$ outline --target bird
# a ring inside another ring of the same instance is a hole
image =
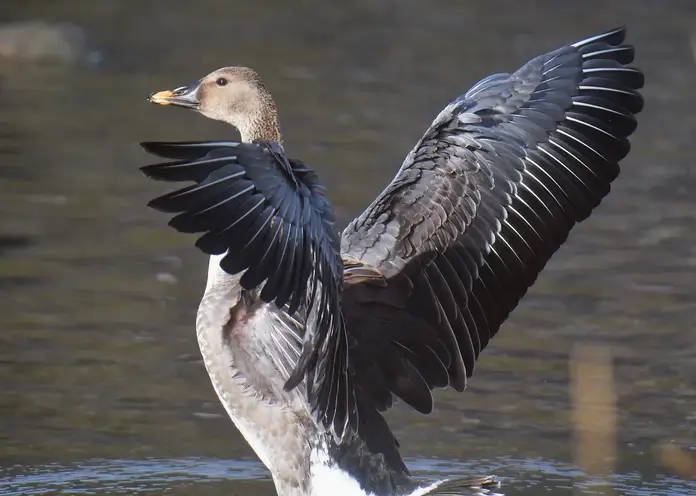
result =
[[[464,391],[479,356],[576,225],[590,216],[619,174],[619,163],[627,154],[642,106],[643,72],[632,65],[635,47],[624,43],[626,30],[621,26],[568,44],[530,60],[514,72],[489,75],[444,107],[407,155],[393,179],[361,214],[340,231],[325,187],[317,173],[304,162],[285,153],[275,101],[255,70],[237,66],[218,69],[192,84],[153,93],[147,98],[152,104],[185,108],[234,126],[240,135],[237,141],[142,142],[143,149],[160,160],[140,168],[149,179],[189,184],[151,200],[149,207],[171,215],[168,225],[180,232],[198,235],[195,246],[210,257],[206,285],[196,316],[197,340],[212,385],[229,417],[270,472],[279,496],[381,496],[462,494],[500,482],[494,477],[458,477],[424,482],[411,475],[399,452],[399,443],[382,415],[398,400],[426,415],[433,410],[433,390],[444,388]]]

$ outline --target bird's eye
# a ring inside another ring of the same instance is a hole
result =
[[[228,81],[226,78],[222,77],[221,77],[217,79],[216,84],[221,87],[227,85]]]

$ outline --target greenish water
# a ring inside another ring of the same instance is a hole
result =
[[[103,57],[100,65],[0,61],[0,495],[49,494],[273,494],[271,479],[220,408],[198,356],[194,333],[195,308],[203,288],[207,260],[193,248],[192,238],[169,231],[164,218],[144,206],[167,187],[147,181],[137,170],[149,160],[136,144],[144,140],[215,139],[235,136],[233,130],[190,113],[148,105],[144,98],[153,91],[182,85],[222,65],[241,64],[256,67],[277,100],[288,150],[318,169],[343,222],[361,211],[393,175],[403,157],[444,104],[488,73],[512,70],[531,57],[598,30],[626,23],[646,77],[646,104],[632,150],[611,193],[592,218],[577,228],[483,355],[466,394],[438,393],[436,414],[424,417],[397,407],[389,419],[415,472],[425,477],[488,473],[502,476],[504,495],[570,494],[574,485],[587,494],[601,491],[572,466],[575,450],[569,388],[569,355],[575,343],[607,346],[614,356],[619,421],[615,474],[611,480],[615,494],[696,494],[696,486],[661,464],[654,448],[671,441],[696,454],[696,144],[696,66],[689,42],[696,18],[696,4],[687,1],[535,2],[411,1],[304,2],[146,1],[141,2],[2,0],[0,20],[69,21],[82,27]]]

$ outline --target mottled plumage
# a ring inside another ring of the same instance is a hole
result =
[[[357,479],[362,489],[380,495],[402,494],[416,488],[399,454],[397,442],[382,416],[396,396],[423,414],[433,410],[432,389],[449,386],[462,392],[478,357],[575,224],[587,218],[604,197],[619,172],[618,162],[626,155],[643,101],[637,90],[643,86],[643,73],[627,65],[633,60],[633,47],[622,44],[626,32],[620,28],[577,42],[532,60],[514,73],[489,76],[444,108],[406,158],[393,181],[338,237],[333,226],[333,212],[316,175],[281,149],[274,105],[262,118],[256,115],[273,101],[261,85],[258,100],[249,102],[238,95],[252,95],[259,78],[248,76],[248,69],[230,68],[214,72],[195,86],[156,94],[152,101],[189,107],[239,127],[243,142],[145,143],[146,150],[174,161],[142,168],[149,177],[172,181],[189,180],[195,184],[152,201],[151,206],[177,215],[169,224],[179,231],[202,233],[196,246],[214,256],[197,326],[201,348],[216,389],[235,422],[271,470],[280,494],[317,494],[320,467],[332,467]],[[276,405],[278,423],[292,419],[303,428],[275,436],[299,457],[294,464],[269,454],[271,439],[260,441],[247,425],[255,423],[253,408],[224,391],[225,374],[238,378],[261,405]],[[417,494],[458,492],[471,483],[451,480]],[[228,114],[224,110],[226,79],[235,87]],[[199,93],[212,100],[200,102]]]

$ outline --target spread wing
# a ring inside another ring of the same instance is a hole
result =
[[[194,181],[191,185],[157,198],[149,203],[152,208],[177,215],[170,220],[170,226],[183,233],[203,233],[195,245],[207,254],[225,254],[220,263],[221,269],[230,274],[244,272],[240,280],[241,287],[250,291],[258,290],[260,299],[283,310],[273,328],[278,335],[271,336],[277,347],[270,350],[280,370],[287,371],[286,388],[291,389],[307,378],[309,401],[314,405],[331,405],[334,415],[324,415],[326,427],[332,428],[335,421],[338,437],[342,434],[351,413],[355,413],[353,390],[347,364],[347,342],[340,307],[343,266],[339,251],[339,239],[334,227],[334,215],[318,177],[300,161],[288,159],[277,143],[197,142],[163,143],[150,142],[141,144],[147,151],[174,161],[141,167],[144,173],[154,179],[170,181]]]
[[[625,32],[620,28],[578,42],[534,59],[512,74],[497,74],[484,79],[444,109],[405,160],[395,178],[363,214],[351,222],[342,234],[341,247],[346,265],[343,306],[350,343],[350,363],[361,408],[383,411],[391,406],[393,394],[421,412],[429,413],[433,406],[431,388],[449,386],[463,391],[479,354],[577,223],[588,217],[605,195],[619,172],[618,162],[629,152],[628,136],[637,128],[634,116],[644,104],[637,90],[644,84],[640,70],[625,66],[633,60],[633,47],[623,44]],[[384,440],[392,447],[393,437]]]

